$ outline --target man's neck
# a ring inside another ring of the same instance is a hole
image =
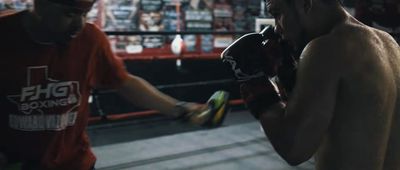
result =
[[[320,17],[316,17],[316,23],[314,26],[314,30],[310,30],[311,39],[313,39],[320,36],[328,34],[335,28],[345,22],[348,17],[348,15],[344,9],[342,7],[338,6],[332,6],[328,8],[330,9],[321,9],[321,13]]]

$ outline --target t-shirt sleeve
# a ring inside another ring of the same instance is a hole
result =
[[[93,69],[92,75],[90,79],[90,83],[92,87],[99,88],[117,88],[128,78],[128,73],[125,68],[122,59],[118,57],[112,52],[111,47],[106,35],[96,27],[93,25],[95,33],[95,40],[98,44],[95,54],[91,63],[92,64],[91,68]]]

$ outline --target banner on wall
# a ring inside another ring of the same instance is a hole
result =
[[[13,9],[19,11],[27,9],[31,9],[33,6],[33,0],[0,0],[0,11],[3,10]]]

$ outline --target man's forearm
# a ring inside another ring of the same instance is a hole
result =
[[[135,76],[131,75],[124,83],[120,89],[118,89],[119,94],[136,106],[150,109],[154,109],[166,114],[174,116],[177,116],[176,110],[175,106],[177,102],[177,100],[161,92],[152,85],[143,79]]]
[[[275,149],[281,157],[286,158],[288,157],[290,151],[291,145],[292,140],[289,138],[293,138],[288,133],[287,128],[285,120],[285,104],[283,103],[276,103],[268,108],[267,110],[260,114],[259,120],[266,135]]]

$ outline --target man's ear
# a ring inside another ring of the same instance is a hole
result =
[[[311,10],[313,4],[313,0],[294,0],[295,2],[296,7],[298,11],[300,11],[305,14],[308,14]]]

